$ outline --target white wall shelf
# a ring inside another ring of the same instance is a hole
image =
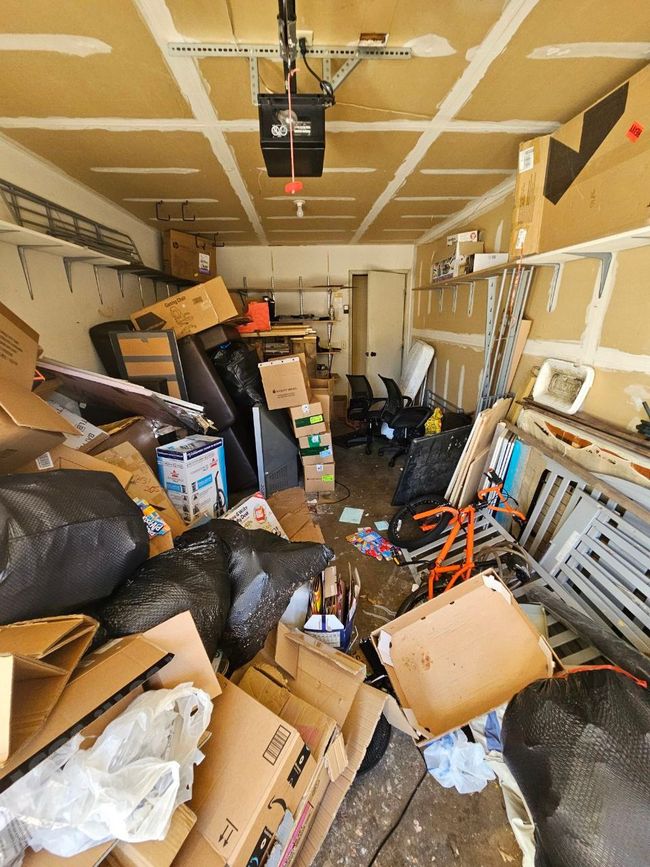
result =
[[[0,219],[0,242],[15,246],[18,250],[30,297],[35,299],[26,256],[26,252],[31,249],[61,258],[65,267],[69,288],[72,293],[71,272],[72,263],[81,262],[89,264],[95,269],[95,275],[100,301],[103,301],[97,268],[102,267],[108,267],[131,266],[133,263],[126,259],[117,258],[95,250]]]

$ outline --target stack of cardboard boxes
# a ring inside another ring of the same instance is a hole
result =
[[[298,440],[304,475],[305,492],[312,493],[335,490],[335,466],[330,425],[333,397],[332,380],[309,380],[304,359],[301,355],[294,355],[263,363],[259,365],[269,410],[285,409],[289,411],[295,436]]]

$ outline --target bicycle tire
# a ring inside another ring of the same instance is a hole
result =
[[[428,582],[424,582],[419,588],[408,595],[402,602],[396,612],[396,618],[412,610],[422,604],[428,601]]]
[[[451,516],[444,514],[435,517],[435,526],[427,532],[422,531],[419,524],[412,518],[416,514],[448,503],[441,495],[432,494],[415,499],[397,511],[390,520],[387,535],[390,542],[394,545],[409,551],[422,547],[435,541],[444,531],[448,526]]]
[[[372,769],[377,765],[385,753],[391,740],[392,728],[382,713],[379,719],[371,740],[367,748],[356,775],[362,774]]]

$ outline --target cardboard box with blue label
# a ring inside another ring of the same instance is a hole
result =
[[[303,465],[310,465],[333,462],[334,458],[331,433],[312,434],[305,436],[299,436],[299,442],[300,454]]]
[[[303,437],[313,434],[321,434],[326,433],[328,429],[323,414],[322,405],[318,402],[300,404],[290,407],[290,412],[294,433],[297,438]]]
[[[223,438],[193,435],[156,449],[157,455],[158,474],[161,484],[186,523],[190,523],[199,516],[220,517],[228,508],[228,498],[224,446]]]

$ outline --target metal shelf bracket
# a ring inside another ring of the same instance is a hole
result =
[[[600,261],[600,267],[598,293],[597,298],[601,298],[604,290],[607,278],[611,265],[613,256],[613,252],[570,252],[569,255],[579,258],[594,259]]]

